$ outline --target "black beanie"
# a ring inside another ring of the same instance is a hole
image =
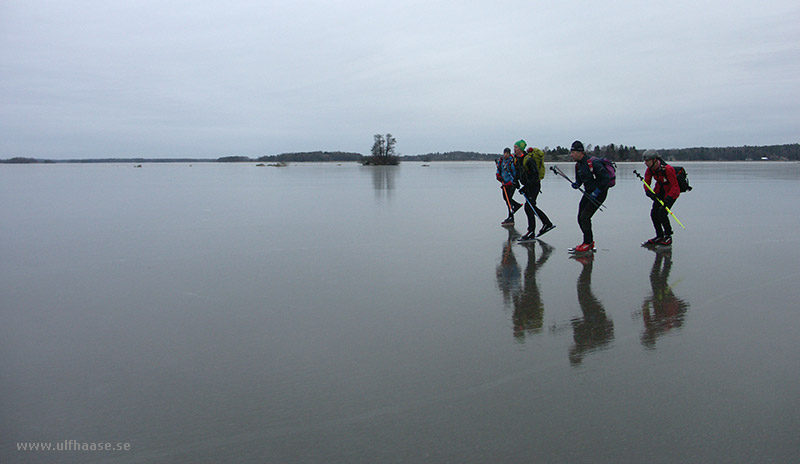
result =
[[[584,152],[584,147],[582,143],[578,140],[577,140],[573,142],[571,147],[571,151]]]

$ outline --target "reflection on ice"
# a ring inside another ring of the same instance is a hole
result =
[[[544,306],[536,277],[537,273],[552,254],[553,247],[542,241],[525,243],[522,247],[527,252],[527,261],[523,280],[520,268],[514,253],[515,241],[521,236],[515,227],[508,227],[508,238],[504,244],[500,261],[496,270],[497,284],[502,294],[505,307],[512,309],[513,336],[519,341],[524,341],[526,334],[538,333],[542,331],[544,315]],[[541,248],[541,254],[537,257],[537,247]]]
[[[652,290],[651,295],[645,298],[642,304],[641,315],[644,325],[644,329],[641,335],[641,344],[648,348],[655,348],[656,339],[671,331],[682,327],[689,304],[681,298],[676,297],[668,281],[672,263],[672,254],[671,250],[660,251],[655,249],[655,257],[650,276]]]
[[[537,333],[541,331],[543,325],[544,307],[542,300],[541,293],[537,284],[536,274],[552,254],[554,248],[544,242],[528,242],[522,247],[527,250],[528,259],[522,287],[513,297],[514,308],[512,318],[514,330],[514,336],[519,339],[523,339],[526,333]],[[537,259],[536,247],[541,247],[541,253]]]
[[[608,317],[602,304],[592,291],[591,284],[594,255],[578,256],[574,259],[584,265],[577,281],[577,298],[584,317],[572,319],[574,344],[569,351],[569,360],[572,365],[579,365],[588,353],[608,347],[614,337],[614,326],[612,320]]]
[[[391,194],[391,193],[395,188],[395,180],[398,170],[398,166],[370,166],[363,168],[371,170],[372,178],[373,188],[377,196],[382,196],[383,193]]]
[[[520,235],[514,226],[507,228],[508,232],[508,238],[504,242],[500,261],[496,269],[497,284],[503,298],[503,301],[506,307],[510,306],[512,299],[512,295],[517,292],[520,286],[521,272],[514,253],[514,244],[516,240]]]

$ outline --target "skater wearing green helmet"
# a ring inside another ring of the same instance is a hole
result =
[[[555,226],[545,213],[537,205],[537,199],[541,189],[541,182],[544,172],[543,158],[545,154],[537,148],[527,148],[527,143],[523,140],[519,140],[514,145],[514,153],[518,178],[522,185],[519,191],[525,199],[524,207],[528,221],[527,233],[518,240],[522,242],[531,241],[555,228]],[[543,222],[542,227],[537,234],[535,230],[536,226],[536,216]]]

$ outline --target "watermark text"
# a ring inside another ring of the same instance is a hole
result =
[[[18,451],[131,451],[131,444],[126,442],[118,442],[114,443],[108,442],[85,442],[74,440],[65,440],[57,442],[18,442],[16,445]]]

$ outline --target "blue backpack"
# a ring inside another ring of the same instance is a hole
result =
[[[603,164],[607,171],[609,175],[610,179],[608,186],[610,188],[616,185],[616,164],[612,161],[605,158],[599,157],[590,157],[587,162],[594,175],[593,164],[595,162],[599,162]]]

